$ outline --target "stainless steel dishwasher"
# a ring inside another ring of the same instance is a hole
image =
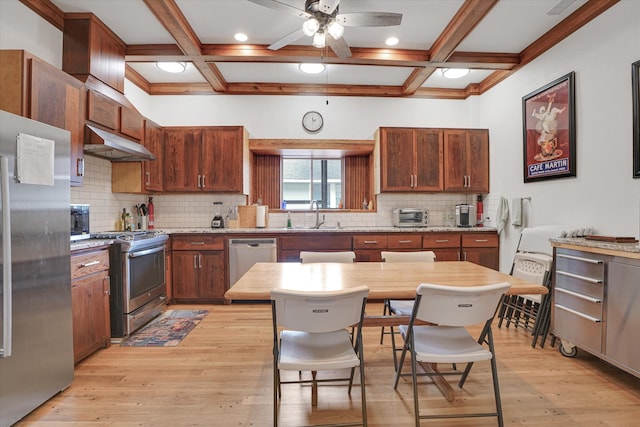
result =
[[[235,238],[229,240],[229,279],[230,287],[234,285],[239,278],[257,262],[277,262],[277,242],[276,238]]]

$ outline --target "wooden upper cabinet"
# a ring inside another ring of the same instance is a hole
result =
[[[442,191],[443,187],[442,167],[443,147],[442,130],[438,129],[402,128],[382,128],[379,130],[380,148],[381,180],[381,191],[385,192],[398,191]]]
[[[201,169],[202,179],[201,190],[206,191],[235,192],[242,192],[243,188],[243,136],[244,130],[240,127],[218,127],[213,129],[209,128],[204,129],[202,133],[201,160]]]
[[[142,161],[144,177],[144,186],[147,191],[163,191],[163,144],[164,132],[162,127],[156,123],[147,119],[144,126],[144,136],[143,145],[156,156],[156,161]]]
[[[63,70],[86,83],[92,76],[120,93],[124,92],[126,44],[120,39],[103,23],[94,15],[90,13],[66,13],[65,18],[63,45]]]
[[[489,193],[489,143],[488,130],[446,129],[444,133],[444,191]]]
[[[110,98],[92,90],[89,90],[87,96],[87,120],[101,125],[112,130],[117,131],[120,127],[120,107],[118,103]]]
[[[201,130],[193,128],[165,128],[164,133],[164,189],[167,191],[199,191],[199,162]]]
[[[142,115],[136,111],[121,105],[120,110],[120,127],[119,131],[123,134],[139,141],[143,140],[144,132],[144,119]]]
[[[124,193],[145,194],[151,192],[160,192],[164,190],[163,179],[163,170],[164,166],[163,159],[163,128],[159,125],[149,120],[144,120],[144,137],[142,143],[157,159],[137,162],[112,162],[112,192],[117,193]]]
[[[1,50],[0,55],[0,94],[0,109],[54,126],[68,130],[71,138],[70,155],[70,182],[72,186],[81,186],[83,182],[84,169],[83,140],[85,97],[83,84],[66,73],[22,50]]]
[[[244,164],[248,157],[248,142],[244,128],[235,126],[233,127],[207,127],[201,128],[175,127],[165,128],[164,137],[164,190],[169,191],[198,191],[243,193],[248,184],[245,174],[249,166]]]
[[[443,188],[443,174],[442,170],[443,164],[443,131],[439,129],[414,129],[415,145],[415,175],[414,190],[421,191],[441,191]]]

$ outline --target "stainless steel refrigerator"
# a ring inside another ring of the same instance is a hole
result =
[[[70,135],[67,131],[5,112],[0,110],[0,251],[1,271],[0,302],[0,427],[10,426],[72,383],[74,370],[72,328],[70,271],[70,210],[69,165]]]

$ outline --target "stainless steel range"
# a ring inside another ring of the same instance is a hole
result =
[[[129,335],[162,312],[166,304],[165,257],[164,245],[169,236],[160,232],[148,231],[134,231],[132,232],[107,232],[90,235],[94,238],[112,239],[115,243],[110,247],[110,257],[111,293],[110,297],[111,335],[113,340],[117,341]]]

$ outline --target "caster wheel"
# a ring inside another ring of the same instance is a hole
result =
[[[568,350],[566,349],[562,343],[560,343],[558,347],[559,351],[563,356],[568,357],[575,357],[577,353],[577,347],[573,346]]]

